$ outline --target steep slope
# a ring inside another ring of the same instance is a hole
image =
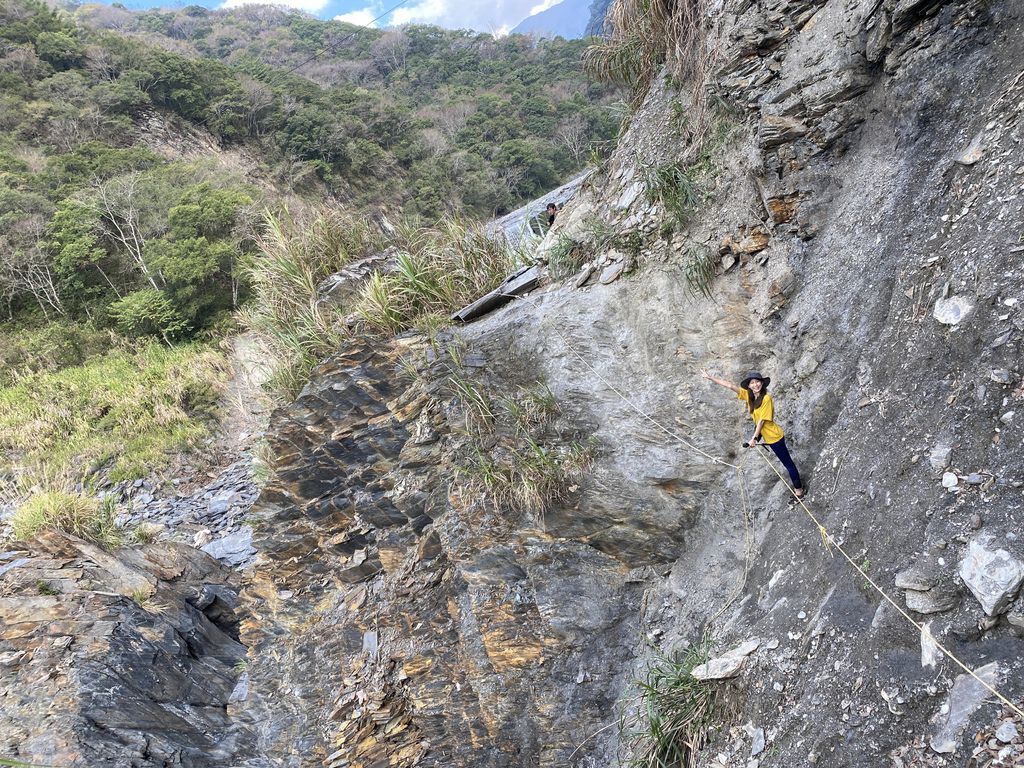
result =
[[[715,654],[748,643],[746,661],[714,687],[721,703],[697,766],[789,766],[962,765],[969,761],[976,731],[996,726],[1001,709],[927,642],[932,636],[1016,702],[1024,697],[1021,521],[1024,445],[1020,432],[1024,189],[1024,23],[1018,3],[788,0],[774,4],[726,3],[715,18],[712,77],[728,105],[699,168],[682,168],[699,187],[700,207],[680,221],[652,193],[651,170],[680,164],[686,100],[663,75],[648,90],[615,154],[567,205],[540,250],[554,271],[571,241],[585,254],[581,270],[454,332],[384,339],[355,337],[320,367],[298,400],[273,416],[275,475],[253,512],[259,560],[245,578],[241,634],[250,662],[227,707],[236,733],[223,764],[252,766],[615,766],[638,754],[616,727],[620,711],[633,726],[637,688],[652,658],[711,638]],[[787,491],[760,454],[738,448],[751,423],[732,396],[698,378],[702,365],[734,379],[753,366],[772,376],[780,421],[810,487],[809,506],[833,543],[831,552],[803,509],[785,510]],[[473,481],[495,456],[543,457],[557,464],[585,444],[592,459],[545,509],[512,505]],[[537,381],[545,386],[543,418],[508,430],[492,424],[523,410]],[[881,597],[864,573],[931,633],[923,635]],[[473,391],[495,405],[489,421],[469,408]],[[162,764],[129,744],[132,765]],[[992,737],[1008,763],[1020,746]],[[149,725],[136,719],[125,731],[144,734]]]
[[[289,604],[255,614],[249,630],[262,652],[311,654],[298,675],[318,691],[278,682],[273,669],[254,670],[253,705],[267,723],[286,707],[334,764],[387,758],[401,765],[616,764],[615,700],[629,708],[629,679],[643,675],[646,641],[668,652],[710,632],[721,651],[755,637],[762,643],[739,677],[722,685],[733,705],[725,725],[754,724],[769,742],[760,764],[860,766],[897,759],[940,761],[939,750],[970,751],[960,722],[947,723],[945,696],[960,670],[944,659],[924,668],[920,636],[846,561],[822,547],[819,532],[800,510],[783,513],[786,491],[757,455],[732,450],[746,430],[735,405],[696,378],[702,364],[736,375],[752,365],[772,374],[782,419],[812,489],[809,506],[854,560],[968,665],[997,664],[991,679],[1009,696],[1020,697],[1021,648],[1012,605],[987,617],[969,588],[983,548],[1018,558],[1021,443],[1013,410],[1019,391],[1020,82],[1020,17],[1012,4],[885,5],[793,2],[771,7],[727,7],[722,19],[717,80],[741,111],[737,127],[715,148],[708,200],[684,230],[669,234],[657,205],[646,201],[641,171],[673,161],[679,148],[671,132],[676,96],[662,80],[650,91],[611,163],[564,212],[546,248],[555,249],[559,234],[584,241],[598,219],[643,239],[636,274],[612,283],[634,257],[622,250],[593,254],[606,281],[581,291],[556,284],[459,332],[481,381],[504,391],[534,377],[549,382],[570,432],[594,434],[600,446],[596,466],[568,500],[537,521],[491,513],[467,522],[447,488],[451,401],[440,388],[436,406],[394,381],[386,356],[364,384],[365,363],[341,357],[325,368],[299,408],[283,415],[285,486],[267,499],[264,548],[292,564],[282,584]],[[721,261],[711,300],[692,297],[677,256],[703,244]],[[701,762],[747,760],[747,736],[726,729]],[[340,652],[316,640],[335,621],[342,622],[347,673],[327,665]],[[943,297],[959,297],[973,308],[958,325],[945,322]],[[952,447],[951,489],[940,483],[944,444]],[[258,567],[264,585],[280,573],[275,555]],[[993,721],[999,710],[966,708],[974,724]],[[319,603],[314,625],[290,624]],[[354,461],[372,474],[338,473]],[[731,465],[716,464],[676,436]],[[966,704],[957,685],[952,710]],[[274,606],[263,587],[252,594]]]

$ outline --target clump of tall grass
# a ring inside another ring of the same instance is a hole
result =
[[[386,274],[377,273],[366,285],[356,309],[371,327],[385,333],[393,333],[415,327],[426,319],[429,325],[436,326],[438,317],[445,317],[499,285],[522,261],[522,253],[503,238],[489,236],[482,226],[470,225],[449,217],[430,227],[423,227],[405,234],[395,270]]]
[[[123,543],[123,532],[116,526],[113,499],[103,501],[63,490],[47,490],[33,493],[20,505],[8,521],[16,540],[26,540],[47,530],[56,530],[94,542],[106,548],[116,548]]]
[[[717,707],[717,689],[714,684],[694,678],[691,673],[694,667],[708,661],[711,639],[707,638],[683,651],[657,658],[647,668],[644,679],[637,681],[639,704],[634,727],[623,721],[624,742],[630,754],[628,768],[693,768],[715,722]]]
[[[705,43],[707,34],[708,0],[614,0],[607,13],[603,36],[585,51],[584,63],[588,70],[598,78],[630,88],[630,102],[634,109],[640,104],[662,65],[676,81],[693,82],[695,96],[701,91],[708,67],[708,53]]]
[[[585,243],[565,233],[559,233],[553,244],[546,252],[549,273],[553,279],[563,279],[577,272],[582,265],[586,254]]]
[[[295,395],[306,381],[312,368],[338,346],[342,337],[339,323],[344,309],[320,300],[318,289],[325,279],[349,263],[383,247],[383,238],[365,219],[339,210],[322,208],[295,217],[286,211],[279,215],[266,211],[263,230],[245,270],[252,296],[240,313],[243,324],[258,336],[274,362],[274,371],[269,382],[270,389],[284,395]]]
[[[700,183],[701,172],[699,166],[683,167],[673,163],[646,169],[644,175],[645,194],[650,202],[659,203],[680,223],[684,224],[704,199],[705,193]]]
[[[519,387],[509,394],[493,398],[481,383],[473,380],[455,368],[447,379],[452,393],[462,408],[470,441],[456,470],[453,485],[461,498],[485,496],[496,508],[509,512],[534,514],[543,523],[545,513],[552,504],[568,497],[594,461],[595,446],[574,441],[567,442],[548,428],[559,413],[557,400],[549,388],[540,381],[529,387]]]
[[[594,456],[593,446],[575,442],[566,446],[546,445],[530,436],[522,433],[516,443],[491,451],[484,451],[477,447],[467,462],[458,467],[456,474],[463,491],[486,493],[497,507],[512,511],[532,513],[543,519],[544,514],[551,504],[567,497],[573,484],[581,479],[593,462]]]
[[[682,276],[691,294],[695,297],[712,298],[711,286],[716,273],[716,262],[709,249],[702,247],[692,247],[684,254],[681,266]]]
[[[536,430],[544,428],[561,412],[556,398],[549,388],[545,383],[539,381],[530,387],[521,387],[515,393],[501,398],[500,402],[514,425],[518,430],[527,434],[531,434]]]

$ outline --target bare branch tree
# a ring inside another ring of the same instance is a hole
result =
[[[573,159],[575,165],[581,165],[589,146],[587,127],[585,122],[580,115],[574,115],[559,125],[555,133],[555,138],[563,146]]]
[[[438,115],[438,124],[441,129],[449,139],[453,138],[465,125],[469,117],[476,111],[476,107],[472,104],[467,102],[462,102],[450,106],[440,111]]]
[[[18,223],[16,231],[0,236],[0,293],[10,308],[11,301],[21,295],[31,296],[48,319],[51,313],[63,315],[64,311],[54,277],[41,242],[46,220],[40,215],[33,215]]]
[[[158,289],[162,287],[157,280],[159,276],[150,270],[144,258],[144,250],[146,241],[139,203],[141,173],[136,172],[121,177],[117,177],[95,185],[95,194],[91,203],[103,230],[101,234],[115,242],[124,251],[153,288]]]
[[[388,30],[372,45],[370,53],[375,65],[383,76],[404,68],[411,46],[411,42],[407,34],[402,29]]]
[[[246,113],[247,127],[249,134],[256,137],[260,136],[262,120],[274,101],[274,95],[269,86],[252,78],[243,76],[238,80],[247,100]]]

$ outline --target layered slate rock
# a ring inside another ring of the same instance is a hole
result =
[[[0,554],[0,743],[4,756],[35,764],[79,768],[184,765],[200,767],[228,765],[246,736],[227,719],[226,706],[239,677],[244,650],[237,639],[238,623],[234,613],[238,579],[207,555],[186,546],[167,542],[111,554],[74,538],[50,534],[25,549]]]
[[[398,360],[425,353],[410,341],[386,347],[355,341],[319,369],[296,403],[276,414],[272,426],[278,460],[274,478],[256,508],[255,544],[261,554],[244,595],[248,613],[243,634],[250,656],[248,697],[232,705],[232,713],[259,733],[258,749],[249,766],[267,758],[277,765],[503,766],[516,764],[562,765],[586,732],[606,720],[622,684],[609,670],[625,668],[638,594],[625,563],[579,540],[554,538],[536,519],[499,513],[450,491],[454,445],[465,439],[444,387],[443,370],[428,370],[412,383]],[[569,520],[565,509],[551,520]]]

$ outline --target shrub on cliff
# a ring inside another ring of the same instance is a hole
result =
[[[709,660],[710,639],[706,636],[702,641],[684,650],[656,658],[647,668],[644,679],[637,681],[638,695],[637,710],[632,717],[624,717],[621,723],[623,730],[623,743],[631,757],[623,764],[631,768],[687,768],[696,764],[700,751],[707,741],[717,716],[718,692],[713,683],[694,678],[690,671]]]
[[[449,216],[433,226],[412,230],[405,238],[395,271],[374,276],[365,288],[357,310],[371,327],[386,333],[393,333],[425,323],[434,327],[438,318],[443,318],[493,289],[521,262],[522,254],[504,239],[490,237],[482,226],[468,224]]]

